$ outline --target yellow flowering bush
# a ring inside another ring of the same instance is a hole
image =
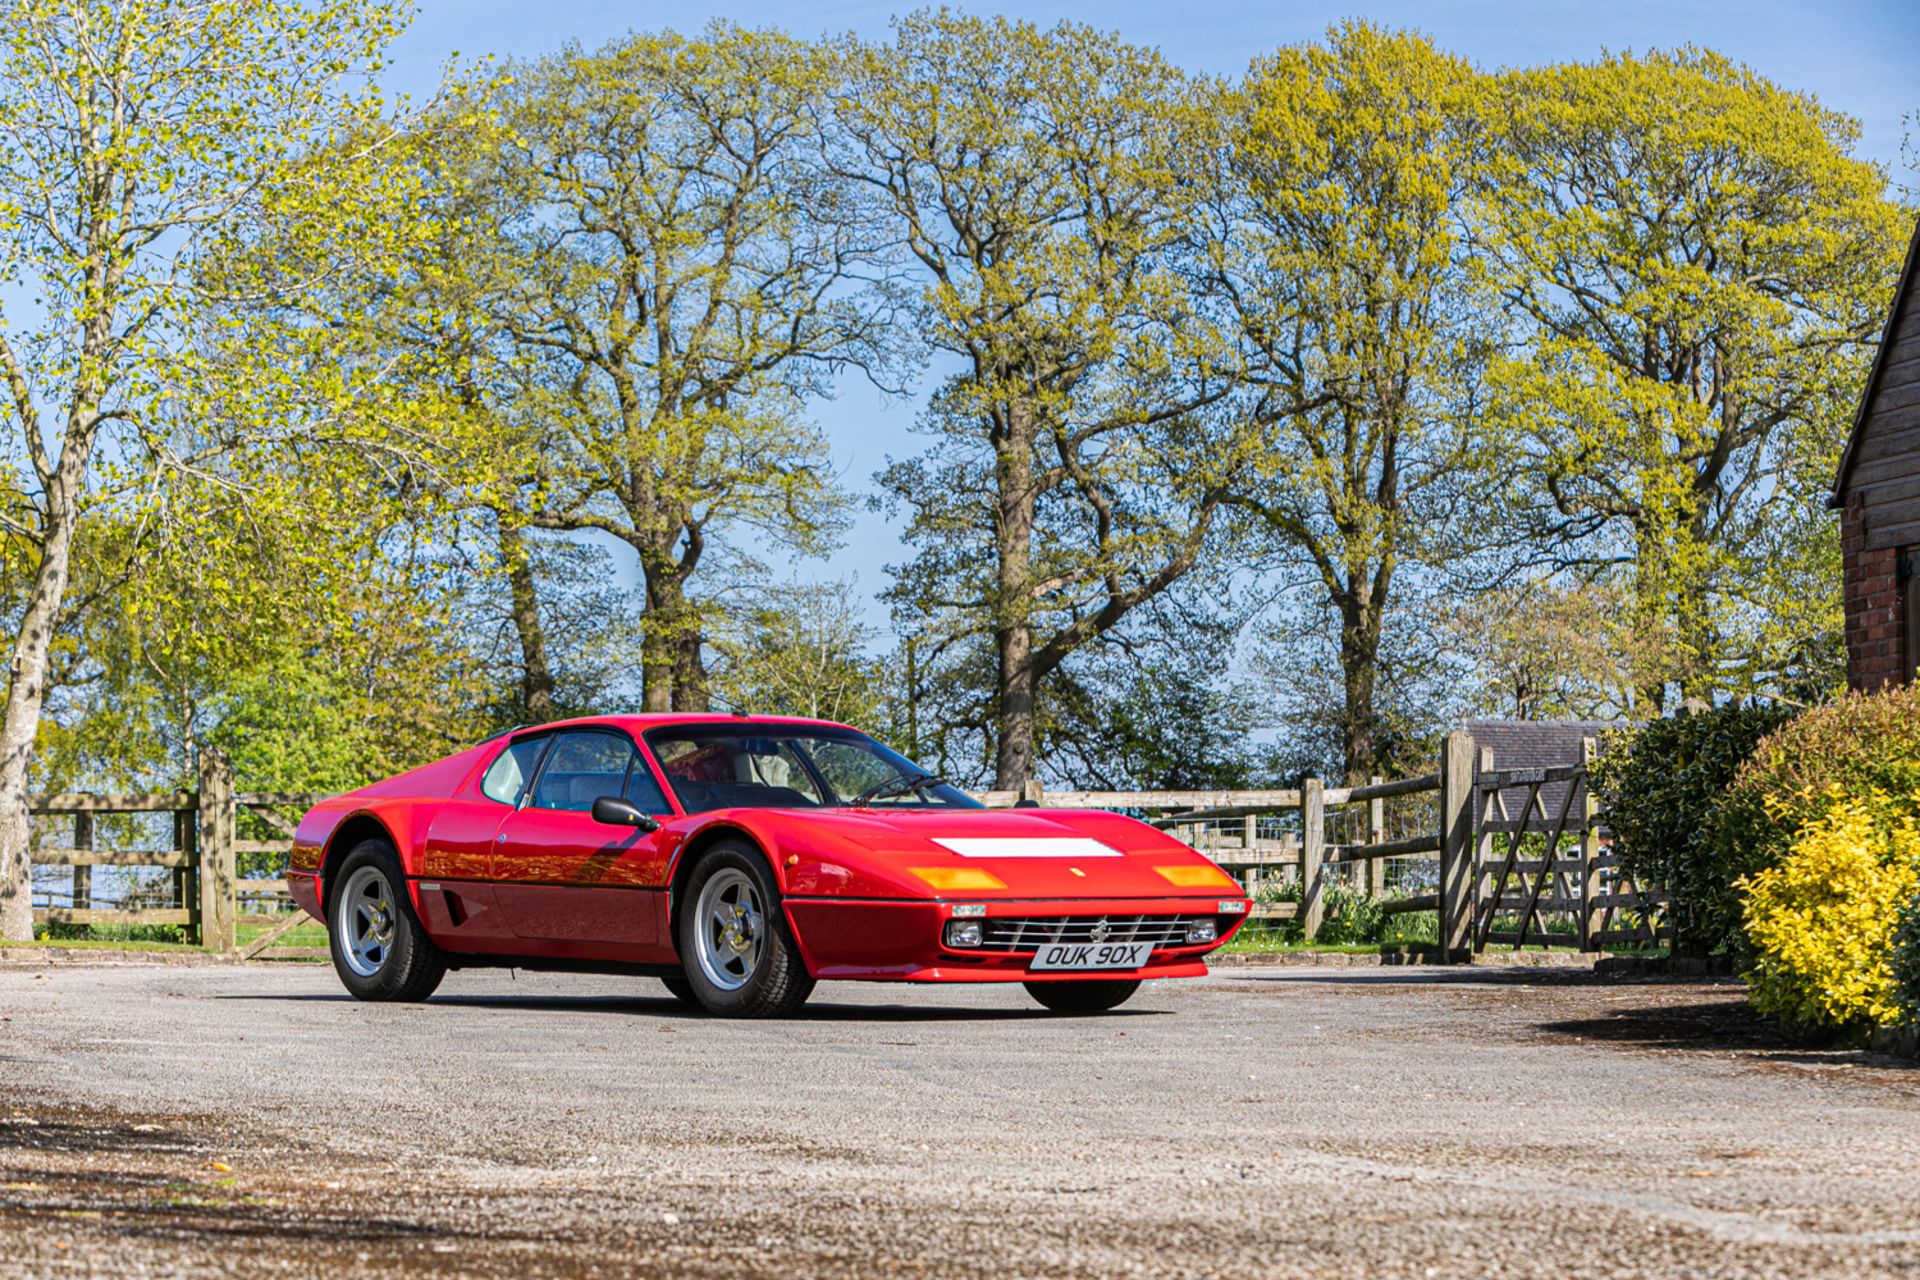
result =
[[[1891,963],[1895,930],[1901,912],[1920,888],[1920,831],[1909,811],[1893,817],[1896,807],[1885,793],[1876,791],[1864,799],[1835,796],[1831,807],[1801,828],[1780,864],[1742,879],[1745,930],[1758,960],[1749,977],[1752,1003],[1762,1011],[1806,1027],[1843,1030],[1896,1023],[1900,1017]]]

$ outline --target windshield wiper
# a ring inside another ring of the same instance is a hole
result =
[[[946,779],[928,771],[915,775],[905,775],[884,781],[864,791],[848,802],[848,807],[859,807],[875,800],[890,798],[946,784]]]

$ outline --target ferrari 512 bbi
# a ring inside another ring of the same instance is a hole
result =
[[[333,962],[346,989],[363,1000],[424,1000],[450,969],[488,965],[658,976],[678,999],[724,1016],[780,1016],[798,1009],[819,979],[955,982],[1019,981],[1046,1008],[1089,1013],[1119,1006],[1145,979],[1203,976],[1203,958],[1242,925],[1249,905],[1238,884],[1201,855],[1147,824],[1112,813],[1028,808],[991,810],[857,730],[824,722],[744,716],[676,714],[595,717],[510,732],[442,760],[317,805],[298,826],[288,878],[295,901],[328,926]]]

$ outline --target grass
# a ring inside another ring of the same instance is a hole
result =
[[[204,953],[205,947],[181,940],[185,932],[174,926],[59,926],[50,931],[43,925],[32,942],[0,942],[0,947],[48,947],[60,949],[175,954]],[[308,920],[277,940],[274,946],[301,947],[326,947],[328,940],[326,928],[317,921]],[[246,915],[236,921],[236,946],[241,949],[279,924],[283,917]]]
[[[197,953],[204,951],[199,945],[189,943],[105,938],[55,938],[41,937],[31,941],[0,941],[0,948],[45,948],[134,952]]]
[[[1381,950],[1381,943],[1306,944],[1272,930],[1257,930],[1249,927],[1234,936],[1215,954],[1265,954],[1304,953],[1376,954]]]
[[[329,944],[326,928],[320,922],[310,920],[277,939],[274,946],[305,947],[323,947]],[[265,917],[256,922],[244,917],[236,926],[236,945],[243,949],[254,939],[276,927],[279,922],[277,918]]]

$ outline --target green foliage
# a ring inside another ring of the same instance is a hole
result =
[[[35,925],[34,940],[51,942],[78,941],[142,944],[187,945],[186,927],[174,925],[90,925],[53,922]]]
[[[857,603],[846,584],[770,591],[723,623],[716,638],[721,658],[713,674],[714,686],[729,708],[755,714],[788,715],[874,727],[882,691],[877,665],[863,655],[871,636],[859,616]]]
[[[1713,838],[1722,860],[1739,875],[1779,864],[1800,832],[1841,802],[1858,802],[1875,795],[1894,797],[1896,806],[1920,794],[1920,687],[1908,686],[1875,693],[1851,693],[1833,703],[1807,710],[1762,739],[1726,789],[1713,821]]]
[[[1920,1026],[1920,894],[1908,899],[1901,908],[1895,923],[1889,968],[1893,991],[1891,1000],[1899,1021],[1908,1026]]]
[[[1677,953],[1703,955],[1739,949],[1741,943],[1741,901],[1735,881],[1760,865],[1740,851],[1722,848],[1714,838],[1716,818],[1730,785],[1761,739],[1786,721],[1789,713],[1778,708],[1732,705],[1660,720],[1610,736],[1592,770],[1592,787],[1605,807],[1621,868],[1639,884],[1664,887],[1671,896]]]
[[[1251,743],[1261,708],[1252,689],[1223,687],[1222,673],[1196,654],[1184,660],[1165,645],[1128,659],[1068,664],[1043,686],[1041,744],[1049,778],[1060,785],[1098,789],[1230,789],[1254,786],[1265,772],[1265,762]]]
[[[1320,931],[1312,941],[1321,945],[1364,945],[1383,942],[1391,920],[1382,909],[1382,905],[1362,888],[1335,881],[1325,886],[1322,892],[1323,915]],[[1280,884],[1269,884],[1259,891],[1255,900],[1265,903],[1286,902],[1301,904],[1304,898],[1304,887],[1297,879]],[[1305,942],[1303,921],[1297,916],[1268,924],[1267,931],[1289,945]]]

